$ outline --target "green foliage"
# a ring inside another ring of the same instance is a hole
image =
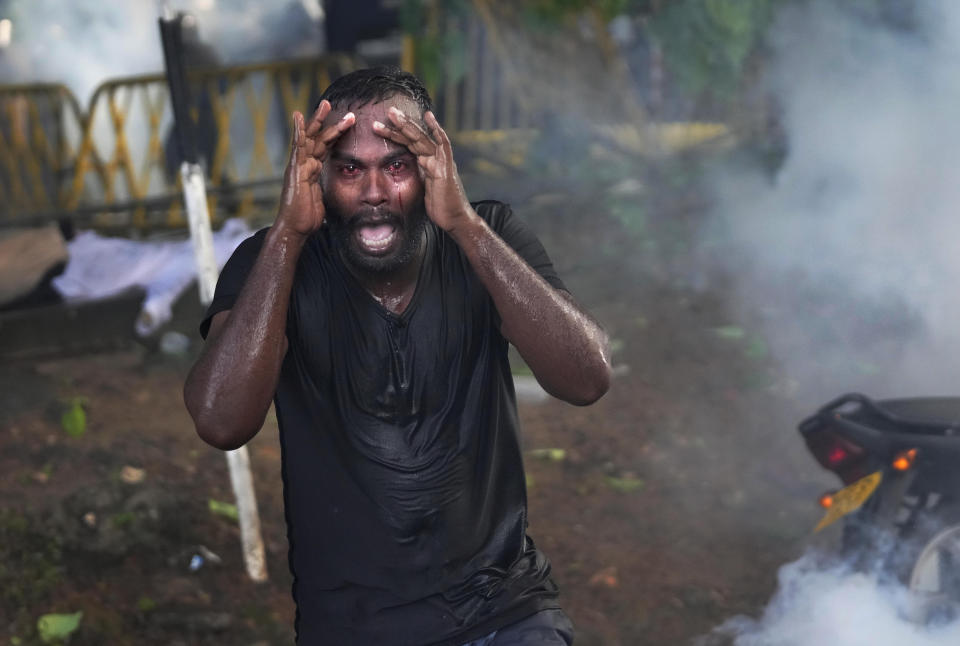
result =
[[[462,79],[466,72],[466,42],[462,32],[458,31],[451,31],[430,35],[424,35],[417,40],[416,49],[417,73],[428,88],[435,88],[446,79],[453,83]]]
[[[65,432],[72,437],[80,437],[85,433],[87,426],[87,421],[85,409],[86,399],[81,397],[74,397],[70,402],[67,409],[61,416],[61,425]]]
[[[37,622],[37,627],[38,633],[42,641],[46,644],[56,644],[61,642],[75,632],[79,627],[83,615],[82,611],[70,614],[47,614],[40,617]]]
[[[766,342],[763,338],[757,337],[750,340],[745,349],[745,355],[749,358],[755,360],[762,360],[768,357],[769,353],[769,349]]]
[[[731,325],[714,328],[714,331],[719,338],[730,340],[739,340],[744,338],[746,334],[744,329],[738,326]]]
[[[138,599],[137,606],[140,612],[147,613],[153,611],[157,607],[157,603],[152,598],[144,596]]]
[[[60,546],[56,539],[46,536],[25,516],[11,510],[0,510],[0,607],[21,608],[43,601],[59,582],[62,570]]]
[[[110,520],[113,526],[119,529],[122,529],[130,526],[136,518],[133,512],[126,511],[124,512],[119,512],[113,515]]]
[[[550,25],[564,22],[573,16],[580,15],[588,11],[596,12],[603,21],[609,21],[619,15],[632,11],[636,11],[641,3],[630,0],[528,0],[521,4],[525,19],[529,25],[537,27],[545,27]]]
[[[709,91],[720,99],[729,99],[740,84],[748,57],[761,42],[777,8],[785,0],[677,0],[664,4],[662,10],[655,14],[649,23],[649,30],[663,49],[665,63],[680,86],[693,96]]]
[[[648,233],[648,211],[645,201],[634,198],[617,196],[607,198],[606,203],[608,214],[622,224],[626,231],[631,234],[634,238],[639,239],[646,237]]]
[[[621,493],[630,493],[640,491],[645,486],[645,482],[641,479],[635,477],[629,476],[618,477],[608,476],[604,480],[609,487]]]
[[[527,0],[519,5],[526,26],[535,29],[550,29],[591,13],[605,23],[619,16],[643,16],[648,39],[660,45],[666,65],[681,89],[690,95],[699,96],[707,92],[721,100],[729,100],[740,86],[751,54],[760,46],[777,9],[789,0],[674,0],[655,2],[648,0]],[[884,0],[857,0],[860,4],[871,5],[883,4]]]
[[[400,26],[404,33],[414,38],[415,46],[415,64],[417,74],[428,88],[434,88],[444,81],[457,82],[465,75],[467,67],[465,30],[451,27],[468,14],[470,6],[469,0],[448,0],[432,9],[430,0],[405,0],[400,8],[399,17]],[[448,28],[440,28],[446,21]]]

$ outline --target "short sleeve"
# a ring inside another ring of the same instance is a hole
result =
[[[206,340],[212,318],[219,312],[232,309],[241,290],[258,256],[268,230],[265,228],[243,241],[235,250],[224,266],[219,276],[213,300],[209,306],[200,325],[200,334]]]
[[[521,219],[514,215],[511,208],[504,203],[493,201],[485,201],[474,204],[475,210],[508,245],[554,288],[564,291],[569,291],[558,275],[545,249],[537,237]]]

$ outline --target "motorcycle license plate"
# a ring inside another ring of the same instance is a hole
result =
[[[869,498],[881,483],[882,477],[882,471],[877,471],[851,484],[834,494],[832,505],[827,509],[826,513],[814,530],[814,532],[818,532],[841,518],[859,509]]]

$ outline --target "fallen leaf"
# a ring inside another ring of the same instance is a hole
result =
[[[627,476],[623,477],[617,477],[609,476],[605,478],[606,484],[616,490],[625,493],[635,492],[643,488],[645,484],[642,479]]]
[[[736,340],[744,338],[745,332],[743,328],[737,326],[730,325],[713,328],[714,333],[719,337],[725,339]]]
[[[61,415],[61,425],[65,432],[72,437],[80,437],[85,433],[87,424],[86,415],[84,408],[84,398],[73,398],[68,409]]]
[[[215,500],[209,498],[208,503],[208,507],[211,513],[223,516],[234,521],[238,521],[238,513],[236,505]]]
[[[40,637],[43,642],[48,644],[58,642],[68,637],[78,629],[83,613],[81,611],[71,614],[47,614],[40,617],[37,622],[37,629]]]
[[[561,448],[543,448],[531,450],[529,453],[532,457],[552,461],[563,461],[566,457],[566,451]]]

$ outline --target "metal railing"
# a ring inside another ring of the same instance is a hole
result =
[[[165,76],[157,74],[110,80],[97,87],[85,111],[65,86],[43,84],[0,87],[0,225],[30,225],[68,216],[100,229],[138,229],[184,226],[179,187],[179,156],[170,130],[174,127]],[[289,114],[294,110],[309,110],[332,79],[358,67],[352,57],[329,56],[301,61],[277,62],[197,70],[189,75],[198,143],[208,176],[211,214],[215,221],[231,215],[246,216],[259,207],[274,203],[289,143]]]

